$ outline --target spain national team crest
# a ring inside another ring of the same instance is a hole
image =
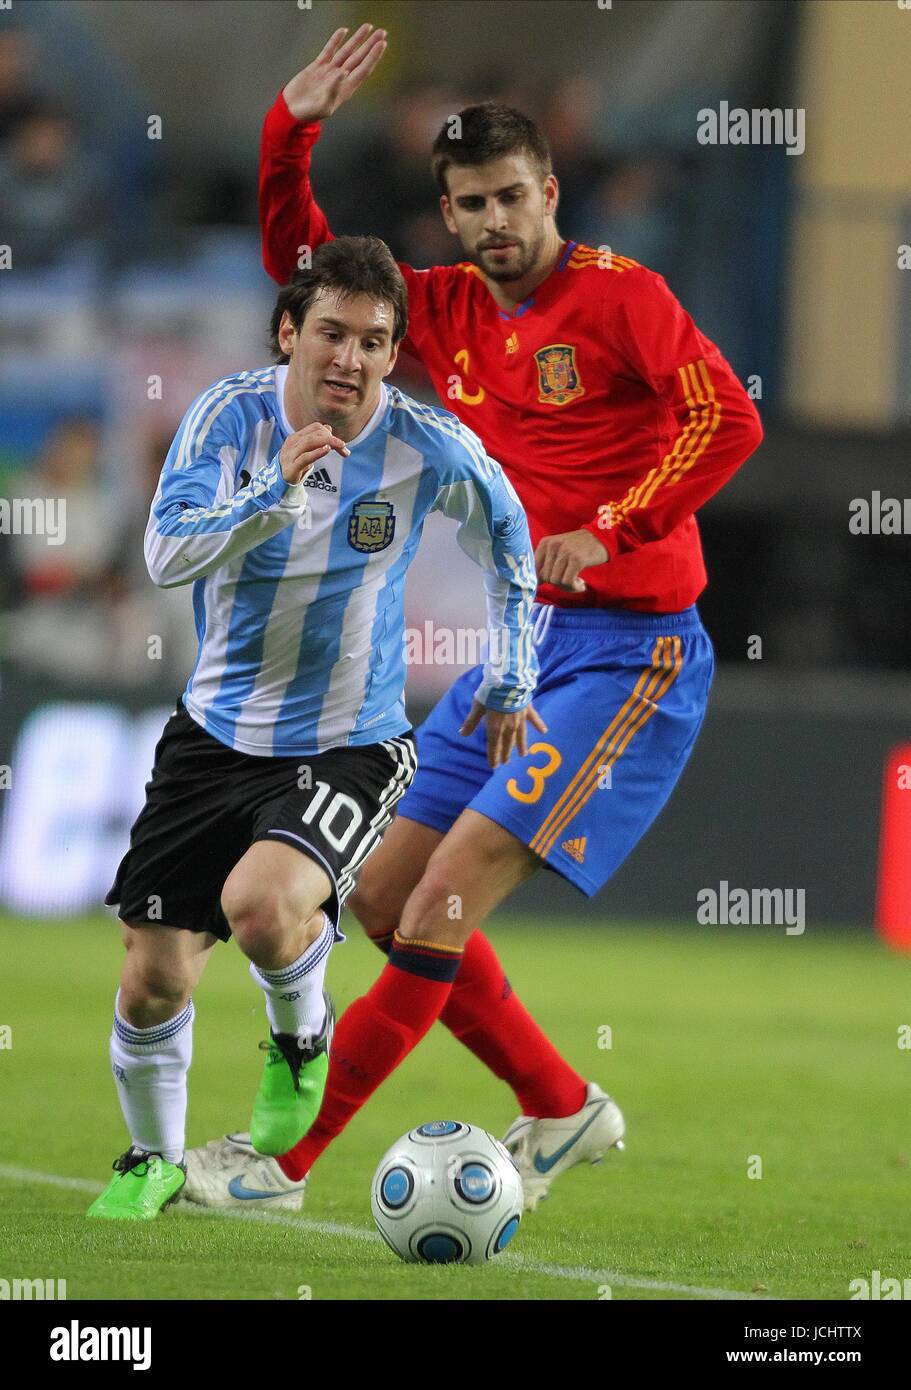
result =
[[[575,347],[565,344],[553,344],[542,348],[534,354],[539,374],[539,393],[538,398],[541,402],[561,406],[584,394],[584,388],[580,381],[575,359]]]
[[[375,552],[388,547],[392,542],[395,532],[395,518],[392,504],[387,502],[367,500],[355,504],[349,517],[348,526],[348,542],[355,549],[362,552]]]

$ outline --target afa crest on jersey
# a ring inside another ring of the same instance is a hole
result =
[[[387,502],[368,500],[355,503],[348,520],[348,542],[356,550],[363,552],[375,552],[388,547],[392,542],[395,532],[395,517],[392,504]]]
[[[538,398],[541,402],[561,406],[584,394],[584,388],[581,383],[575,360],[575,347],[567,344],[553,344],[539,349],[534,355],[538,370]]]

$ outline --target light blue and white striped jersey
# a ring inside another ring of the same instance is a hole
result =
[[[538,672],[529,621],[537,578],[525,514],[515,491],[475,434],[445,410],[424,405],[383,383],[377,408],[345,457],[331,451],[298,485],[285,482],[277,455],[292,429],[284,410],[285,365],[228,376],[205,392],[191,405],[171,446],[152,506],[144,549],[154,583],[166,588],[192,582],[199,651],[183,700],[191,717],[221,742],[247,754],[273,756],[312,755],[333,746],[374,743],[405,732],[404,592],[406,572],[418,546],[425,516],[436,509],[459,522],[459,545],[483,570],[491,641],[478,699],[496,710],[518,710],[530,701]]]

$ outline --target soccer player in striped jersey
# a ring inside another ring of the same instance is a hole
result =
[[[473,671],[458,681],[417,732],[421,766],[382,848],[368,866],[350,906],[370,936],[386,951],[414,894],[433,904],[459,893],[463,916],[435,924],[433,942],[463,954],[457,976],[414,1014],[424,1032],[436,1016],[516,1094],[521,1113],[505,1138],[522,1172],[528,1208],[575,1162],[597,1159],[623,1136],[623,1119],[616,1104],[561,1057],[513,993],[480,923],[509,892],[544,865],[590,897],[599,890],[636,845],[667,801],[686,763],[702,723],[713,672],[713,651],[694,604],[707,581],[694,512],[726,482],[758,445],[762,432],[756,409],[718,348],[701,333],[660,276],[608,248],[587,248],[561,235],[556,222],[559,189],[545,139],[531,120],[516,109],[487,102],[450,117],[434,143],[431,162],[446,225],[467,257],[458,265],[419,270],[402,264],[412,308],[404,349],[423,361],[439,394],[498,458],[527,510],[538,573],[535,639],[542,668],[536,704],[551,733],[492,772],[471,721]],[[259,176],[264,265],[279,282],[289,274],[303,245],[320,245],[333,235],[310,184],[311,153],[324,120],[355,92],[386,49],[385,33],[365,24],[351,36],[337,30],[318,57],[287,84],[265,119]],[[286,1176],[300,1179],[412,1044],[376,1046],[373,1024],[383,998],[372,991],[340,1020],[337,1053],[317,1123],[280,1165]],[[243,1141],[199,1152],[200,1200],[227,1201],[225,1175],[242,1165]]]
[[[250,1132],[261,1154],[281,1154],[293,1146],[316,1117],[324,1087],[334,1018],[323,983],[343,904],[415,773],[414,742],[404,708],[404,583],[428,514],[436,509],[459,522],[458,541],[483,571],[490,625],[489,657],[473,694],[486,727],[493,767],[527,744],[526,719],[543,728],[529,704],[538,668],[529,625],[535,578],[526,518],[514,490],[471,431],[447,412],[418,403],[386,383],[407,325],[407,289],[387,247],[376,238],[349,238],[328,244],[279,296],[271,324],[277,364],[217,382],[191,405],[168,453],[146,533],[146,556],[152,580],[166,588],[191,583],[200,646],[195,668],[159,743],[147,796],[107,901],[118,905],[127,953],[115,1006],[110,1058],[131,1143],[88,1215],[111,1219],[152,1219],[185,1185],[184,1135],[195,987],[216,940],[234,936],[265,999],[270,1035]],[[385,994],[391,1018],[410,1018],[414,975],[428,969],[422,903],[403,916],[388,965]],[[279,1175],[268,1191],[297,1205],[295,1184]],[[239,1181],[232,1190],[241,1201],[252,1193]]]

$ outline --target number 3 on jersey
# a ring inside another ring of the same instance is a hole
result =
[[[529,750],[532,755],[542,754],[546,756],[546,761],[540,765],[530,764],[525,767],[524,772],[531,780],[531,788],[527,790],[521,789],[516,779],[512,777],[507,783],[507,791],[514,799],[527,804],[534,803],[541,797],[546,780],[559,768],[562,762],[562,756],[552,744],[536,741]]]
[[[468,392],[466,385],[460,376],[453,376],[449,378],[450,396],[455,392],[455,398],[467,405],[474,405],[482,403],[486,395],[485,389],[481,385],[475,393]],[[470,370],[470,362],[468,350],[463,348],[458,351],[454,357],[455,364],[467,375]]]

